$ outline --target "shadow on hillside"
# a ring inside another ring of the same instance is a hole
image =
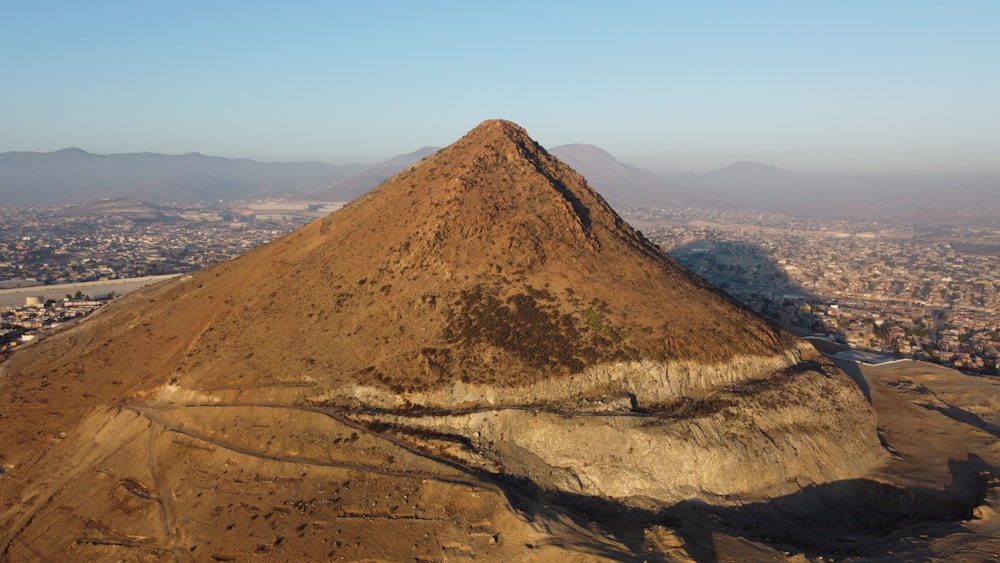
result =
[[[926,409],[938,412],[959,422],[970,425],[991,435],[995,438],[1000,438],[1000,426],[991,423],[974,413],[950,404],[946,406],[922,403],[919,405]]]
[[[857,362],[837,359],[833,359],[833,363],[845,373],[854,380],[861,390],[870,404],[872,399],[870,386],[867,379],[862,372],[860,366]],[[822,350],[819,351],[826,353]]]
[[[946,491],[918,487],[906,488],[866,479],[857,479],[807,487],[795,493],[764,502],[732,507],[713,506],[697,500],[684,501],[658,511],[632,507],[601,498],[542,489],[528,479],[508,478],[499,482],[513,506],[533,521],[537,521],[553,531],[570,528],[565,523],[571,521],[575,530],[590,530],[589,534],[556,534],[570,547],[584,552],[620,560],[661,561],[667,560],[656,552],[664,547],[657,544],[656,526],[673,529],[688,555],[699,562],[718,562],[714,537],[719,532],[769,546],[780,551],[802,554],[809,558],[873,557],[906,554],[919,558],[929,539],[962,531],[962,521],[972,518],[973,509],[983,501],[987,493],[982,471],[998,471],[971,453],[966,460],[949,461],[954,484]],[[593,537],[610,537],[614,542],[596,542]]]
[[[846,336],[836,325],[837,319],[825,316],[825,312],[812,310],[818,303],[820,307],[831,304],[831,300],[818,295],[792,279],[781,265],[774,262],[763,248],[752,244],[704,239],[670,249],[668,253],[684,266],[722,290],[734,299],[771,322],[799,336],[811,336],[809,342],[820,352],[829,356],[848,349]],[[856,382],[868,401],[871,402],[871,389],[856,362],[835,361],[836,365]]]
[[[801,336],[816,333],[828,332],[830,337],[843,341],[843,334],[838,331],[829,331],[811,310],[809,304],[825,301],[821,297],[792,279],[784,268],[769,257],[766,250],[754,244],[708,239],[703,239],[670,249],[667,253],[686,267],[766,318]]]

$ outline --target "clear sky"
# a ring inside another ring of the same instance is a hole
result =
[[[428,145],[445,146],[488,117],[519,122],[545,147],[578,142],[598,145],[625,162],[660,171],[707,171],[740,160],[755,160],[803,173],[1000,171],[1000,1],[678,1],[318,1],[314,2],[1,0],[0,5],[0,150],[52,151],[73,145],[95,153],[151,151],[175,154],[191,152],[263,160],[319,160],[335,164],[372,163]]]

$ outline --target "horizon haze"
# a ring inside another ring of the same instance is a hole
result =
[[[439,147],[426,146],[372,165],[333,166],[319,162],[260,162],[248,159],[231,159],[194,153],[171,155],[156,153],[93,154],[75,147],[47,153],[29,152],[0,152],[0,206],[56,205],[93,202],[102,199],[132,199],[154,203],[212,201],[232,201],[264,197],[310,198],[345,202],[357,198],[404,169],[437,152]],[[707,173],[661,174],[623,162],[597,145],[567,143],[547,150],[579,172],[608,202],[620,209],[634,204],[712,209],[748,209],[811,217],[861,217],[917,211],[1000,208],[1000,174],[915,174],[891,176],[831,175],[805,175],[768,164],[743,160]],[[941,217],[935,211],[925,217]]]

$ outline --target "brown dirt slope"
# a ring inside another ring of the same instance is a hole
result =
[[[640,558],[665,559],[707,552],[701,541],[674,536],[654,507],[679,499],[735,505],[858,475],[881,459],[872,410],[842,372],[678,265],[621,221],[579,175],[545,152],[518,125],[488,120],[452,145],[415,165],[331,216],[236,259],[121,298],[80,324],[24,348],[0,367],[0,560],[321,560],[334,558],[439,561],[458,558],[559,561]]]
[[[620,359],[678,359],[720,363],[740,354],[772,355],[794,346],[791,339],[676,264],[622,221],[580,176],[544,151],[519,127],[506,121],[487,121],[452,145],[412,167],[333,215],[238,259],[198,273],[155,298],[138,296],[126,304],[140,329],[128,332],[129,348],[142,357],[161,356],[170,343],[163,335],[186,331],[183,348],[164,360],[168,373],[143,373],[144,379],[180,376],[211,386],[280,383],[284,373],[308,374],[333,388],[349,380],[403,391],[441,387],[457,379],[503,386],[521,384],[581,371],[587,365]],[[156,335],[146,353],[141,344],[143,332]],[[120,326],[101,330],[113,334]]]
[[[607,360],[681,358],[698,361],[724,361],[736,354],[772,355],[791,346],[789,339],[679,266],[624,223],[579,175],[545,152],[519,127],[506,121],[487,121],[447,148],[415,165],[335,214],[246,257],[199,276],[199,298],[223,300],[232,304],[191,349],[185,371],[228,379],[232,367],[258,372],[320,371],[332,386],[338,377],[397,389],[417,390],[449,385],[454,379],[504,386],[579,372],[584,366]],[[217,375],[205,363],[217,349],[231,349],[235,340],[242,349]],[[246,281],[238,287],[218,287],[214,277],[227,284],[234,278]]]

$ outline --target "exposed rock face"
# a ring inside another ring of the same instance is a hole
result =
[[[488,120],[454,144],[413,166],[329,217],[232,261],[122,299],[89,319],[12,357],[0,382],[5,422],[0,442],[9,469],[0,482],[7,511],[0,516],[8,553],[38,550],[45,530],[61,527],[52,554],[111,556],[126,547],[183,558],[197,547],[221,557],[247,552],[240,540],[263,524],[237,519],[232,499],[244,489],[257,511],[274,492],[311,522],[323,520],[345,535],[352,517],[378,515],[415,550],[437,557],[452,542],[460,522],[514,520],[494,483],[512,475],[547,489],[641,506],[662,506],[690,498],[732,505],[793,492],[804,486],[858,477],[883,460],[872,410],[851,380],[807,346],[773,327],[681,267],[623,222],[577,173],[549,155],[514,123]],[[438,512],[460,514],[457,524],[439,524],[434,536],[406,524],[438,492],[459,504]],[[401,556],[399,551],[365,550],[365,528],[357,528],[354,556]],[[60,483],[85,476],[98,479],[90,497]],[[498,559],[513,555],[504,545],[486,541],[477,552]],[[384,510],[372,506],[388,490],[406,490],[406,498],[391,496]],[[533,532],[522,522],[506,532],[526,542]],[[326,553],[305,538],[302,553],[322,558]]]
[[[387,415],[383,413],[357,417],[367,423],[388,423],[405,430],[419,429],[443,435],[469,437],[472,447],[463,462],[491,472],[501,471],[526,476],[542,486],[580,494],[610,498],[648,507],[694,498],[724,504],[787,494],[803,486],[859,476],[880,457],[866,434],[845,428],[861,427],[873,432],[869,410],[857,400],[856,391],[839,378],[812,377],[801,373],[755,380],[717,391],[702,400],[659,406],[651,413],[629,411],[629,401],[605,403],[588,412],[587,405],[555,404],[547,407],[479,408],[467,413]]]

